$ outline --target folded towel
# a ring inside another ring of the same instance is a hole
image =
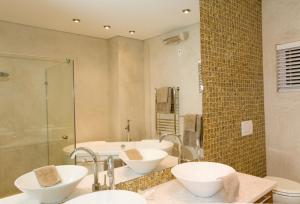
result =
[[[169,87],[164,87],[157,89],[157,94],[156,92],[157,96],[157,103],[166,103],[168,102],[169,94]]]
[[[184,116],[184,129],[185,131],[196,132],[197,120],[197,114],[187,114],[185,115]]]
[[[196,147],[201,143],[200,139],[201,129],[201,116],[198,114],[189,114],[184,116],[184,125],[183,140],[183,144],[187,146]],[[193,127],[187,123],[194,123]],[[186,124],[186,119],[189,120]],[[189,126],[191,127],[188,127]]]
[[[129,159],[130,160],[143,160],[143,158],[139,151],[136,149],[131,149],[124,151]]]
[[[39,183],[42,187],[48,187],[53,186],[61,182],[61,179],[59,174],[55,166],[53,165],[49,165],[51,166],[46,166],[39,168],[35,169],[34,172]]]
[[[174,112],[174,99],[173,88],[168,87],[165,87],[158,89],[156,93],[156,109],[157,113],[169,114]]]
[[[237,174],[238,173],[232,173],[228,175],[221,178],[223,182],[224,192],[224,201],[228,203],[231,203],[236,201],[239,195],[239,187],[240,185],[239,180]]]
[[[171,103],[160,103],[156,105],[157,113],[169,114],[172,113],[172,108]]]

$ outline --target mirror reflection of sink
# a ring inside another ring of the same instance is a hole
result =
[[[144,197],[139,194],[130,191],[116,190],[109,190],[107,191],[102,191],[86,194],[65,202],[65,204],[109,204],[137,204],[147,204],[147,203]]]
[[[222,181],[220,178],[235,172],[233,168],[224,164],[211,162],[192,162],[188,163],[185,163],[177,165],[172,168],[171,172],[182,185],[194,195],[200,197],[208,197],[212,196],[220,190],[222,189]]]
[[[125,153],[126,152],[121,152],[119,156],[122,160],[124,162],[135,172],[141,174],[149,173],[150,172],[154,170],[160,163],[163,159],[167,157],[168,154],[164,151],[157,149],[138,149],[143,158],[142,160],[130,160]]]

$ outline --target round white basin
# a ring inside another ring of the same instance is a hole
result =
[[[223,186],[221,178],[235,172],[233,168],[227,165],[219,163],[209,162],[192,162],[188,163],[185,163],[177,165],[172,168],[171,172],[182,185],[193,194],[200,197],[211,197],[220,190],[221,190]]]
[[[137,173],[142,174],[148,173],[154,170],[164,158],[166,158],[168,154],[165,151],[157,149],[146,149],[140,148],[142,149],[138,149],[143,158],[142,160],[129,160],[125,152],[122,151],[119,156],[122,160],[122,161],[126,163],[128,167],[130,167],[133,171]]]
[[[38,200],[42,203],[57,203],[61,202],[67,198],[74,190],[77,184],[86,176],[88,171],[85,167],[72,165],[63,165],[56,167],[59,174],[62,180],[62,182],[54,186],[48,187],[41,187],[37,180],[37,179],[33,171],[32,171],[21,176],[15,180],[15,186],[23,192],[28,195]]]
[[[86,194],[65,202],[65,204],[147,204],[146,200],[139,194],[130,191],[116,190],[111,190],[107,191],[102,191]]]

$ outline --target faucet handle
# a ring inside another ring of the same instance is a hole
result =
[[[101,188],[100,184],[98,183],[94,183],[92,186],[92,191],[95,192],[100,190]]]
[[[107,176],[108,175],[104,174],[104,182],[101,188],[101,190],[108,190],[109,188],[106,181],[107,179],[106,180]]]

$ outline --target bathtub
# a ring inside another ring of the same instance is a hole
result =
[[[165,151],[169,154],[171,154],[173,146],[173,143],[169,141],[165,141],[159,142],[159,140],[141,140],[141,141],[119,142],[112,142],[98,141],[88,142],[78,143],[77,142],[76,147],[85,147],[89,148],[95,152],[97,156],[99,161],[103,161],[104,160],[109,156],[114,156],[114,158],[118,158],[119,153],[122,149],[139,148],[149,148],[160,149]],[[77,162],[81,162],[90,161],[90,159],[88,158],[86,153],[79,153],[77,157]],[[70,145],[63,148],[63,152],[64,152],[66,156],[69,156],[72,151],[74,150],[74,145]]]

